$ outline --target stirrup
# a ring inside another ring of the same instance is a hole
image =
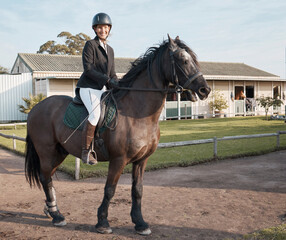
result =
[[[97,160],[97,154],[96,153],[93,149],[89,151],[88,154],[88,164],[90,165],[94,165],[98,163]],[[90,162],[90,157],[93,158]]]
[[[91,165],[93,165],[97,164],[97,155],[95,151],[93,150],[87,149],[83,149],[82,152],[81,158],[83,162],[83,163]]]

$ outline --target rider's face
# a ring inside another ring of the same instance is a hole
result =
[[[104,41],[105,41],[109,34],[110,28],[110,26],[105,24],[100,25],[102,24],[96,26],[95,25],[94,30],[99,38]]]

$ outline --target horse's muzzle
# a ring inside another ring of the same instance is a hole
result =
[[[198,94],[201,100],[202,100],[206,99],[211,91],[212,90],[208,87],[201,87],[198,92],[200,93]]]

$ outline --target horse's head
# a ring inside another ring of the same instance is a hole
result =
[[[197,95],[201,100],[205,100],[208,96],[211,90],[202,74],[199,70],[198,64],[195,53],[182,42],[180,40],[178,36],[174,41],[168,34],[169,41],[168,45],[170,54],[171,62],[171,70],[172,68],[171,77],[171,82],[178,87],[176,88],[181,87],[187,91],[187,95],[188,99],[194,102],[197,101]]]

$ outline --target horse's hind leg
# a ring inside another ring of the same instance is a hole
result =
[[[53,186],[53,182],[51,177],[47,179],[41,175],[40,180],[44,191],[46,196],[46,204],[44,210],[45,214],[53,219],[52,221],[53,225],[58,226],[65,226],[66,224],[65,218],[60,212],[57,206],[56,198],[56,194],[55,190]]]
[[[53,225],[58,226],[62,226],[66,225],[65,217],[61,214],[59,210],[57,205],[55,188],[53,186],[53,182],[51,176],[55,173],[56,169],[65,158],[66,156],[65,154],[61,154],[56,151],[51,151],[50,154],[46,154],[45,157],[41,157],[40,155],[41,163],[40,181],[41,183],[46,196],[46,204],[44,210],[45,214],[53,219],[52,221]],[[53,153],[55,154],[51,154],[51,152]]]
[[[141,210],[141,202],[143,191],[143,176],[145,169],[147,161],[147,159],[142,161],[133,163],[132,176],[132,204],[131,215],[132,221],[135,225],[135,229],[138,234],[143,235],[147,235],[151,234],[151,231],[147,223],[144,221]]]

